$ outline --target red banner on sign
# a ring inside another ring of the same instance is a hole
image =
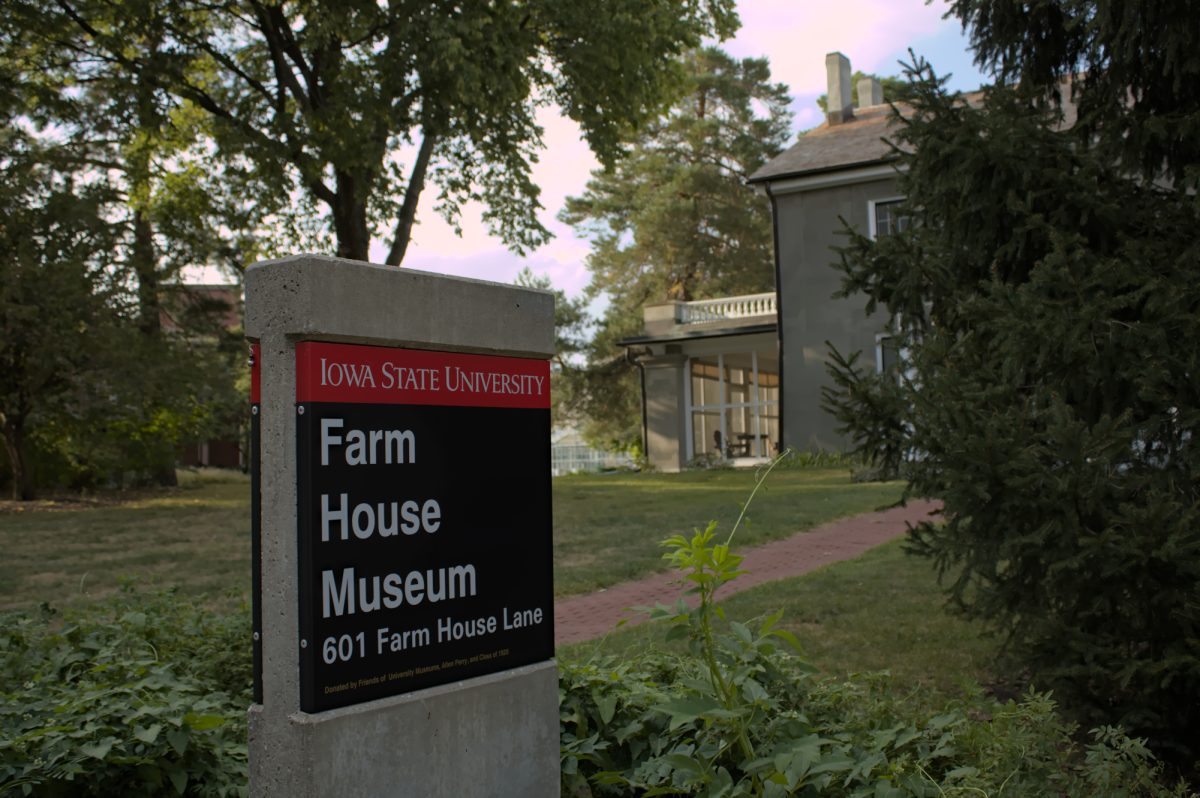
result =
[[[319,342],[299,342],[296,348],[296,402],[315,402],[523,408],[550,408],[549,362],[544,360]]]

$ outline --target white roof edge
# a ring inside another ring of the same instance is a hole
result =
[[[851,169],[825,172],[816,174],[769,181],[769,190],[772,195],[795,193],[818,189],[868,182],[895,176],[901,172],[906,171],[906,167],[898,164],[887,163]]]

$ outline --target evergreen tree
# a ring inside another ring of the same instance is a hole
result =
[[[680,100],[661,118],[647,125],[631,144],[628,155],[607,168],[595,171],[582,196],[569,198],[560,218],[594,240],[587,263],[591,276],[587,298],[605,297],[609,303],[586,354],[587,365],[564,378],[565,402],[588,423],[585,434],[608,447],[627,448],[641,439],[640,389],[635,368],[625,360],[617,341],[640,332],[644,304],[669,300],[683,301],[772,290],[774,279],[770,210],[767,201],[744,183],[749,174],[782,150],[791,130],[786,87],[772,83],[766,59],[735,59],[711,46],[691,53],[683,62],[686,81]]]
[[[916,66],[912,116],[896,121],[901,184],[914,223],[905,232],[873,242],[853,233],[842,257],[846,290],[890,311],[908,354],[902,373],[883,378],[865,374],[851,358],[835,353],[831,365],[837,387],[825,399],[865,454],[906,471],[910,494],[942,497],[944,519],[914,530],[912,548],[933,558],[957,605],[998,627],[1032,669],[1037,686],[1054,688],[1087,723],[1119,723],[1189,765],[1200,750],[1200,442],[1200,208],[1190,187],[1197,168],[1193,144],[1176,139],[1197,122],[1194,83],[1168,102],[1169,89],[1200,65],[1195,50],[1184,54],[1146,4],[1043,2],[1023,4],[959,2],[955,10],[972,23],[982,63],[997,65],[1001,82],[970,104],[945,92],[927,65]],[[1150,107],[1164,116],[1152,131],[1131,135]],[[1073,96],[1081,112],[1077,125],[1059,108],[1063,96]],[[1143,54],[1136,45],[1150,29],[1165,37]],[[1118,6],[1129,11],[1118,30],[1108,27]],[[1087,74],[1066,85],[1057,79],[1082,68]],[[1163,60],[1159,47],[1180,56]]]
[[[1053,87],[1070,78],[1069,90],[1079,111],[1074,129],[1079,140],[1100,147],[1104,156],[1149,181],[1170,178],[1184,192],[1200,184],[1200,51],[1197,47],[1197,17],[1200,12],[1194,0],[1165,0],[1131,3],[1124,0],[1032,0],[1018,4],[1002,0],[953,0],[952,11],[969,31],[979,66],[992,69],[1000,80],[1025,87],[1042,101],[1057,102],[1066,93]]]

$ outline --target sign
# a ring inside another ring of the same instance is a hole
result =
[[[296,348],[297,458],[302,710],[316,712],[548,660],[554,655],[549,432],[549,363],[544,360],[300,341]]]

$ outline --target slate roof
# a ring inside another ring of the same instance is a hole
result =
[[[889,136],[892,120],[892,106],[885,104],[854,109],[854,118],[832,127],[826,122],[802,135],[796,143],[752,174],[747,182],[752,184],[887,162],[895,158],[891,147],[883,140]],[[1069,129],[1076,123],[1077,109],[1071,97],[1070,78],[1057,85],[1062,117],[1055,126],[1059,130]],[[969,104],[978,106],[983,100],[983,91],[975,91],[962,96]],[[897,110],[905,117],[912,112],[907,103],[895,103]]]
[[[749,177],[749,183],[755,183],[858,166],[885,162],[893,157],[891,149],[883,140],[887,135],[892,119],[891,105],[883,104],[864,108],[856,108],[852,119],[832,127],[826,122],[803,135],[789,148],[766,164]],[[906,104],[898,103],[897,107],[903,114],[909,110]]]

